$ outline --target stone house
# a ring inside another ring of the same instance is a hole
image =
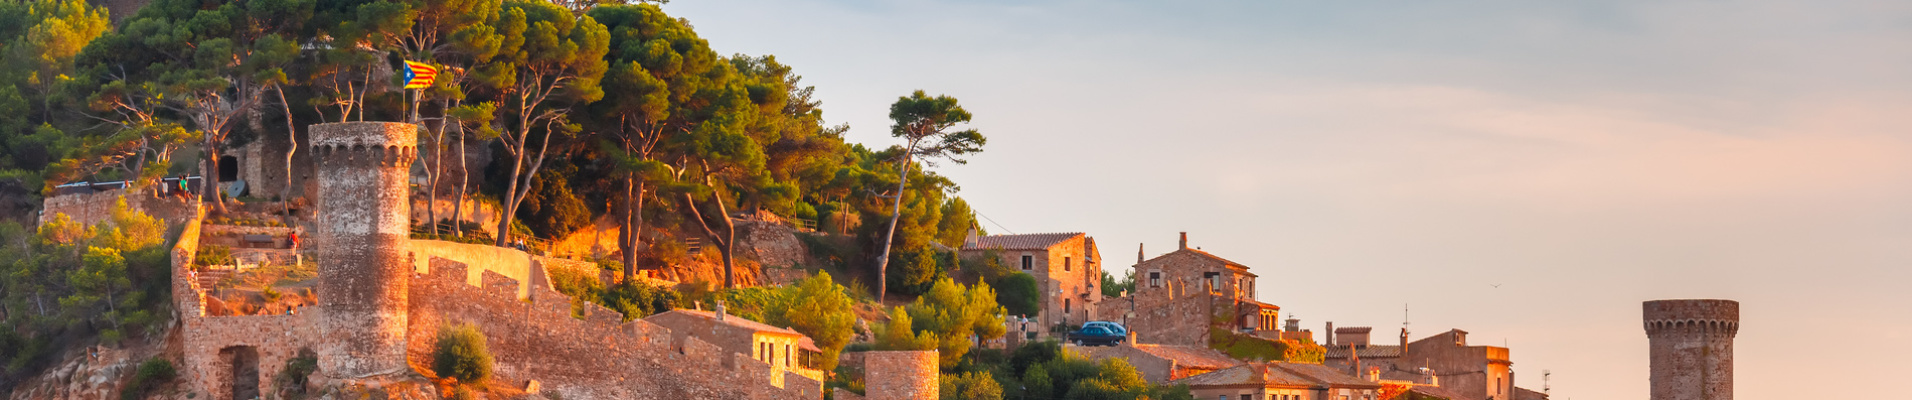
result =
[[[1218,350],[1204,347],[1169,345],[1124,343],[1116,346],[1102,347],[1083,347],[1075,348],[1091,359],[1120,358],[1134,366],[1149,383],[1162,384],[1170,381],[1208,373],[1245,364],[1245,362],[1231,358]]]
[[[1136,342],[1147,343],[1205,346],[1211,326],[1253,334],[1257,332],[1279,333],[1279,306],[1256,301],[1255,275],[1244,265],[1189,246],[1184,232],[1178,250],[1145,261],[1138,252],[1138,263],[1134,266],[1135,290],[1125,297],[1106,300],[1095,307],[1100,313],[1097,318],[1124,322],[1136,336]]]
[[[686,337],[694,337],[714,345],[727,352],[747,355],[752,359],[770,364],[773,385],[782,386],[781,378],[786,371],[814,379],[819,382],[823,381],[824,372],[815,368],[817,358],[821,352],[808,337],[796,331],[709,311],[678,309],[648,316],[644,320],[673,331],[673,342],[683,342]]]
[[[1372,344],[1369,340],[1370,327],[1349,327],[1335,328],[1329,323],[1324,365],[1348,371],[1377,369],[1383,378],[1435,384],[1451,392],[1461,394],[1468,400],[1492,399],[1503,400],[1518,398],[1521,392],[1537,393],[1516,388],[1508,348],[1495,346],[1470,346],[1465,339],[1469,332],[1454,329],[1409,343],[1409,332],[1402,328],[1397,344],[1389,345]]]
[[[959,251],[962,258],[978,258],[994,253],[1000,262],[1011,270],[1028,273],[1035,277],[1039,288],[1041,312],[1031,320],[1040,328],[1048,328],[1060,325],[1077,325],[1090,320],[1095,315],[1092,305],[1102,301],[1100,288],[1102,271],[1101,258],[1093,238],[1079,232],[975,236],[973,230]],[[1037,329],[1043,333],[1049,329]]]
[[[1377,400],[1382,384],[1354,377],[1338,370],[1314,364],[1268,362],[1242,365],[1174,381],[1170,384],[1187,384],[1195,399],[1238,400]]]

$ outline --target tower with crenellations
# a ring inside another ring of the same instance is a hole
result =
[[[324,311],[319,320],[318,356],[321,370],[331,377],[350,379],[406,371],[408,291],[413,263],[407,250],[410,222],[407,178],[416,155],[416,125],[384,122],[321,123],[310,127],[318,185],[317,237],[312,241],[311,252],[317,256],[319,299]]]
[[[1714,300],[1685,299],[1647,301],[1643,303],[1644,327],[1650,342],[1651,400],[1733,400],[1733,343],[1739,324],[1739,303],[1732,300]]]

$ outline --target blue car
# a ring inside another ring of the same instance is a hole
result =
[[[1099,326],[1108,328],[1119,335],[1126,336],[1128,331],[1124,326],[1118,323],[1109,321],[1091,321],[1083,324],[1082,328],[1094,327]]]
[[[1083,328],[1068,334],[1068,340],[1072,343],[1078,346],[1113,346],[1118,344],[1126,339],[1126,333],[1119,333],[1105,326],[1087,326]]]

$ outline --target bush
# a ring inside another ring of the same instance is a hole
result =
[[[938,279],[940,273],[938,252],[927,248],[897,251],[891,255],[886,278],[888,285],[888,291],[892,293],[915,296],[927,292]]]
[[[463,324],[455,326],[447,326],[440,329],[438,342],[433,359],[433,370],[440,378],[452,378],[462,383],[480,383],[491,375],[493,364],[493,358],[486,345],[486,337],[474,325]]]
[[[1001,283],[997,288],[997,295],[998,303],[1004,307],[1009,315],[1035,316],[1039,313],[1040,305],[1039,297],[1040,291],[1036,279],[1030,274],[1018,272],[1001,279]]]
[[[199,248],[196,253],[195,258],[195,264],[207,266],[216,265],[229,265],[234,263],[230,247],[221,245],[207,245]]]
[[[281,390],[299,393],[305,393],[305,385],[311,373],[317,371],[318,367],[316,355],[311,349],[301,349],[295,357],[288,360],[279,378]]]
[[[177,378],[177,371],[170,361],[161,358],[155,357],[140,364],[132,381],[121,391],[121,399],[128,400],[143,398],[153,388]]]
[[[1001,385],[987,372],[968,372],[960,374],[942,374],[940,381],[940,400],[1000,400],[1004,397]]]
[[[1320,364],[1325,356],[1325,348],[1319,345],[1292,340],[1271,340],[1236,334],[1225,328],[1210,328],[1210,347],[1228,354],[1234,358],[1247,360],[1251,359]]]

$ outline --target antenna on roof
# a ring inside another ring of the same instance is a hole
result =
[[[1550,386],[1550,378],[1551,374],[1550,370],[1543,370],[1543,396],[1550,396],[1551,387]]]

